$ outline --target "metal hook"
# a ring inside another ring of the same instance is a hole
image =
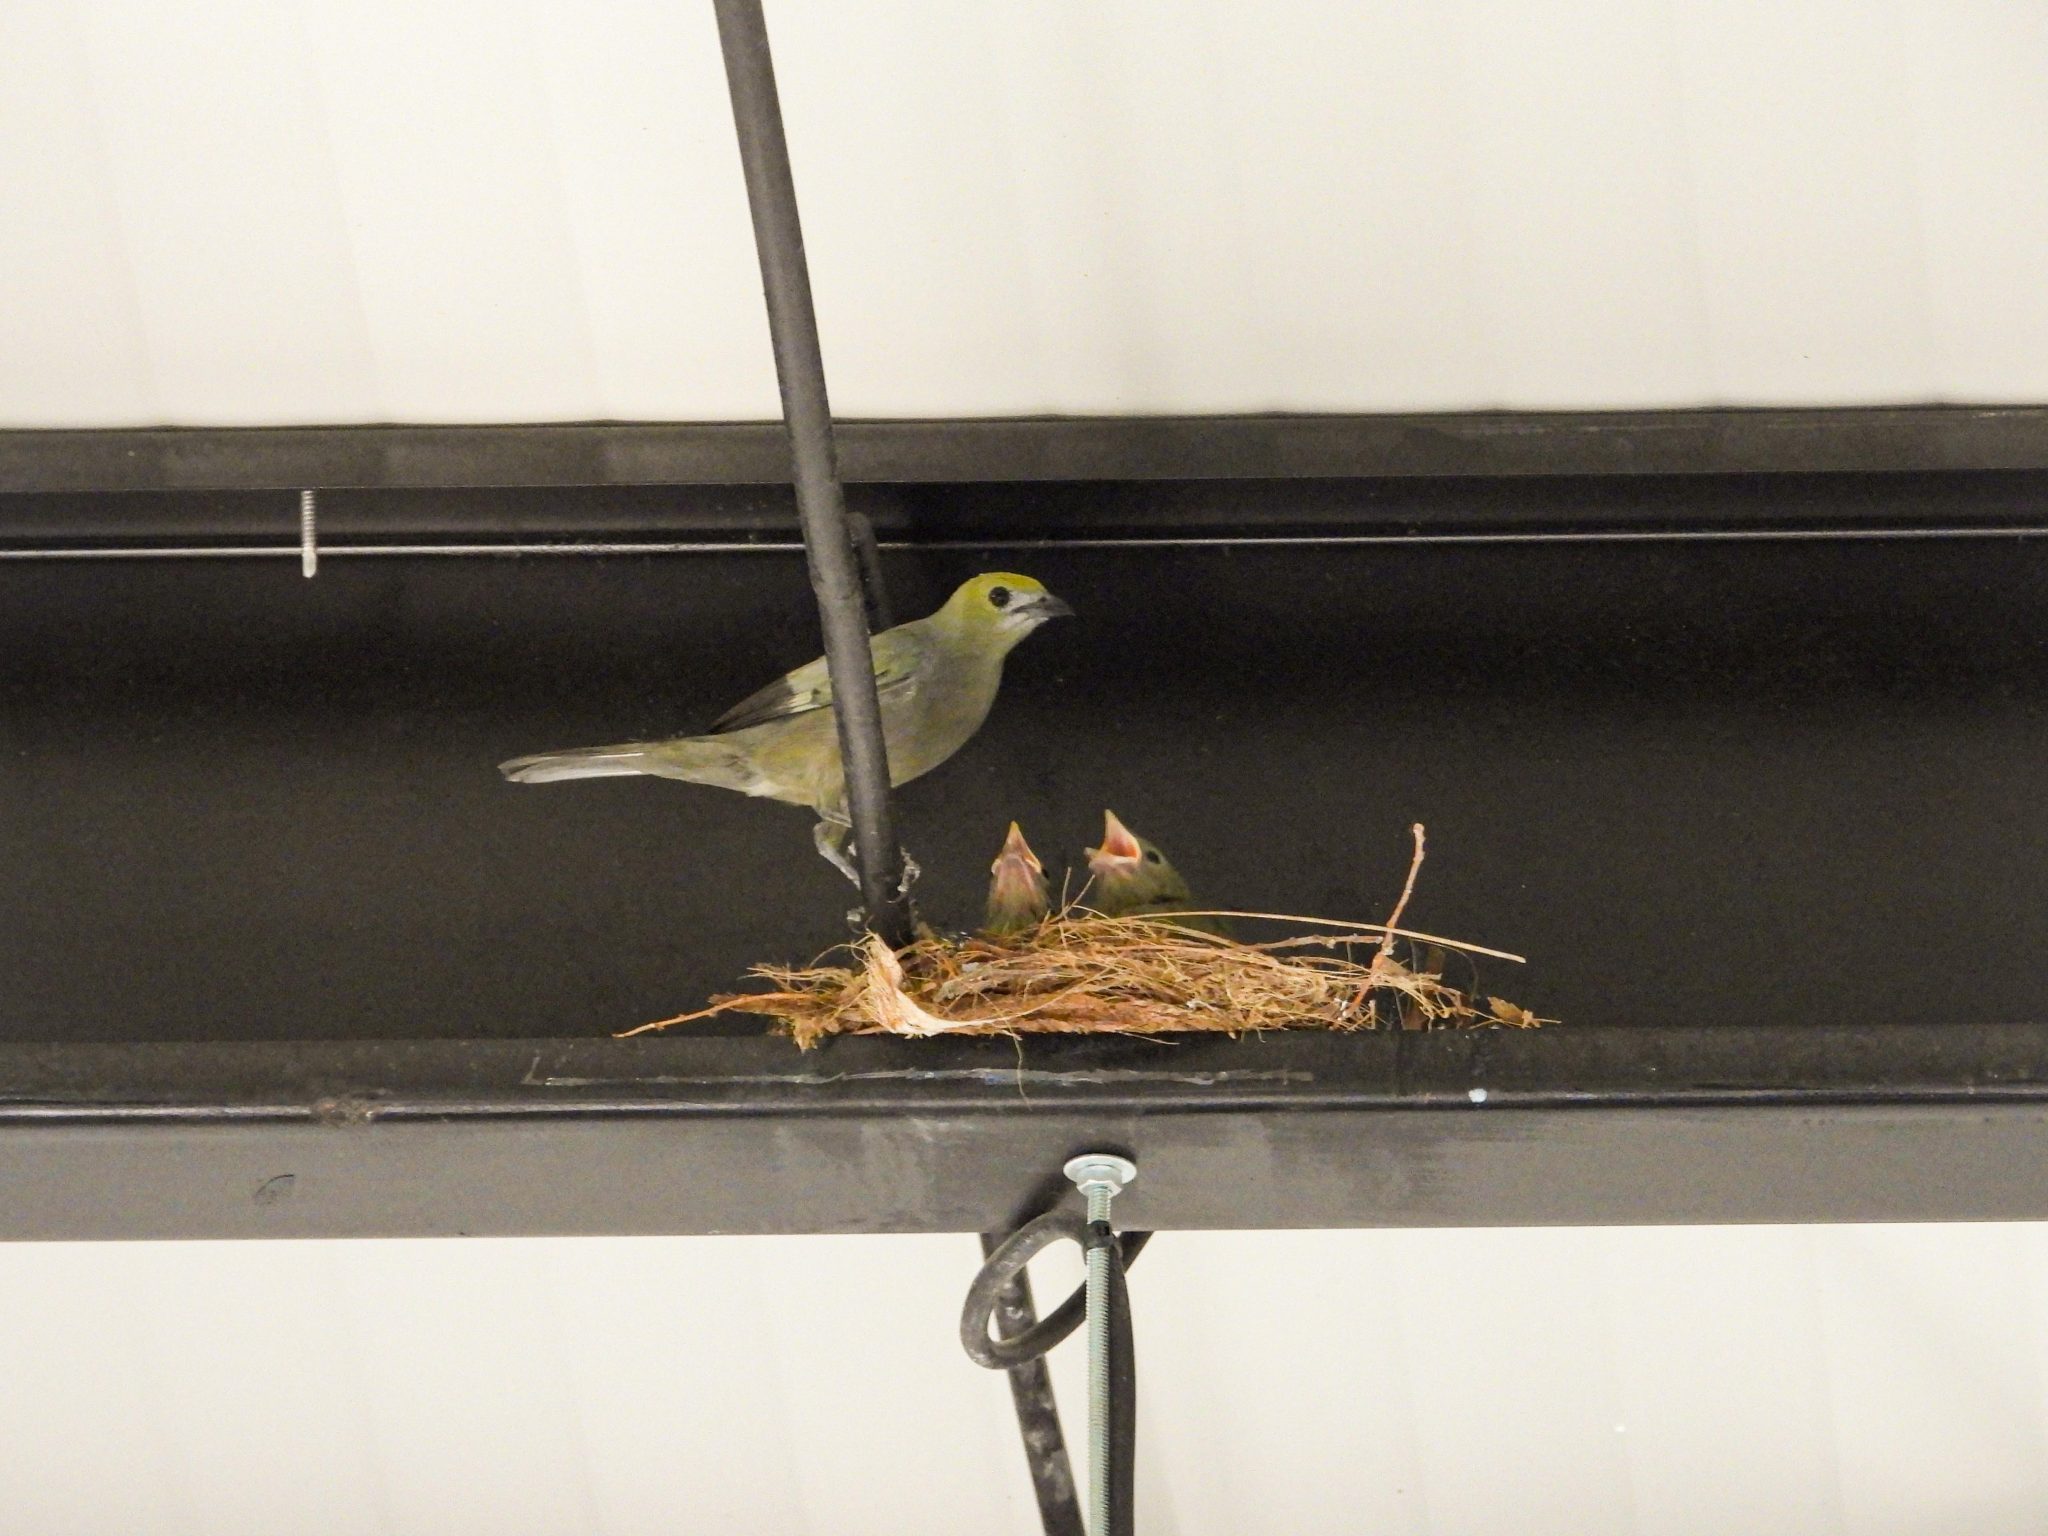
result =
[[[317,493],[311,489],[305,489],[300,492],[299,514],[301,567],[303,576],[310,579],[316,575],[318,566],[317,522]]]

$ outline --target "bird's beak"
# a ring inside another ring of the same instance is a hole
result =
[[[1074,615],[1074,610],[1065,602],[1049,592],[1042,591],[1032,595],[1021,605],[1025,611],[1040,621]]]
[[[1006,866],[1024,865],[1035,875],[1042,874],[1042,865],[1029,846],[1018,824],[1013,821],[1010,825],[1008,835],[998,857],[991,865],[991,873],[1000,874]]]
[[[1142,857],[1142,849],[1135,837],[1110,810],[1105,810],[1105,830],[1101,847],[1087,850],[1091,870],[1100,871],[1106,868],[1127,865],[1135,865]]]

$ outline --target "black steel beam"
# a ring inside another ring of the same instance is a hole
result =
[[[2048,526],[2048,469],[1958,473],[1682,475],[1458,478],[972,482],[850,487],[849,522],[870,525],[887,548],[1026,547],[1132,540],[1172,543],[1302,536],[1398,538],[1740,534],[1772,530],[1869,535],[1946,530],[2009,534]],[[320,535],[323,553],[364,547],[662,549],[708,553],[793,548],[799,531],[793,494],[787,485],[716,485],[343,489],[321,494]],[[52,492],[0,495],[0,553],[65,549],[267,549],[298,558],[298,495],[290,490],[127,492]]]
[[[1641,1028],[1146,1041],[844,1041],[805,1055],[780,1039],[0,1047],[0,1236],[13,1239],[635,1233],[1000,1231],[1061,1196],[1060,1164],[1078,1149],[1123,1149],[1145,1169],[1117,1214],[1136,1229],[2038,1219],[2048,1216],[2048,1023],[1980,1026]]]
[[[715,0],[715,8],[765,294],[810,578],[820,615],[842,760],[846,814],[850,815],[866,921],[893,948],[911,941],[912,923],[890,792],[890,774],[869,644],[867,599],[835,461],[832,421],[798,208],[776,87],[771,50],[760,0]]]
[[[1035,549],[1026,568],[1078,599],[1089,627],[1033,642],[970,756],[925,785],[927,901],[945,924],[979,911],[990,847],[1009,817],[1071,851],[1110,804],[1168,842],[1204,892],[1259,909],[1383,915],[1413,818],[1431,825],[1423,926],[1527,952],[1529,971],[1483,978],[1564,1025],[1534,1034],[1081,1042],[847,1041],[806,1057],[779,1040],[600,1038],[728,987],[755,960],[805,958],[838,935],[832,884],[789,812],[649,780],[547,794],[505,788],[490,765],[535,746],[687,728],[815,646],[790,556],[698,561],[336,561],[315,583],[261,562],[5,563],[5,975],[0,1055],[0,1233],[18,1237],[1004,1229],[1058,1194],[1064,1157],[1097,1145],[1136,1152],[1147,1170],[1118,1217],[1140,1227],[2048,1217],[2048,1027],[2039,1008],[2048,683],[2035,621],[2048,603],[2040,544],[2011,539],[1807,543],[1188,551]],[[1912,521],[2025,516],[2047,479],[2040,474],[1551,480],[936,486],[875,493],[889,539],[1134,529],[1217,535],[1317,523],[1827,520],[1861,532]],[[341,492],[322,524],[373,537],[386,508],[547,526],[552,493]],[[922,609],[983,557],[961,550],[888,556],[892,586]],[[792,520],[788,497],[726,487],[697,510],[756,530]],[[610,491],[588,511],[660,522],[670,493]],[[54,529],[117,498],[16,498]],[[185,497],[243,517],[254,492]],[[1119,602],[1166,577],[1174,603]]]
[[[2030,469],[2048,467],[2048,406],[2020,405],[1577,412],[1517,412],[839,421],[835,429],[840,474],[852,483],[1837,472]],[[785,429],[773,422],[0,430],[0,492],[84,491],[788,484],[793,470]]]

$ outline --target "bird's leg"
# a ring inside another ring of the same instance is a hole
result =
[[[814,828],[814,840],[821,855],[842,872],[857,888],[861,886],[860,873],[852,858],[858,852],[848,824],[823,815]],[[904,868],[897,894],[905,897],[921,872],[915,861],[899,848]],[[864,931],[869,921],[864,908],[854,908],[847,913],[848,926],[856,932]]]
[[[814,827],[814,840],[819,853],[857,887],[861,884],[859,872],[850,855],[853,850],[850,825],[822,818]]]

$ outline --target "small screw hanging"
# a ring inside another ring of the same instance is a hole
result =
[[[305,489],[300,492],[299,509],[300,544],[302,576],[310,579],[316,575],[318,564],[317,523],[317,492],[311,489]]]

